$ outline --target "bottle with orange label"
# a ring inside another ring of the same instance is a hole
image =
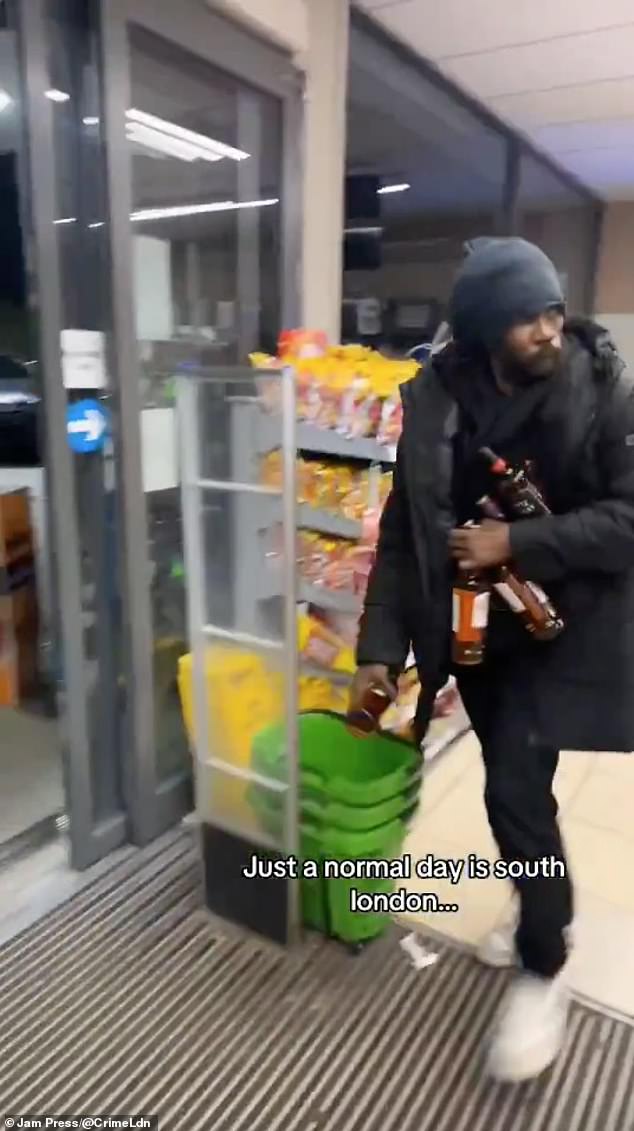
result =
[[[490,587],[488,581],[478,572],[459,569],[453,588],[453,614],[452,659],[455,664],[463,666],[473,666],[483,663],[489,617],[490,595]],[[476,526],[472,521],[464,525],[470,527]]]
[[[529,580],[524,579],[515,569],[503,564],[492,575],[492,589],[520,619],[529,633],[537,640],[548,641],[555,639],[563,631],[565,624],[547,595],[540,586]],[[486,495],[478,501],[478,505],[485,516],[497,521],[504,520],[504,515],[497,503]]]
[[[565,627],[563,620],[557,613],[545,592],[536,583],[521,579],[518,574],[505,565],[498,568],[493,585],[493,589],[520,619],[531,636],[540,641],[550,641],[559,636]]]
[[[391,703],[391,698],[387,691],[377,685],[372,685],[366,692],[359,707],[349,711],[346,717],[346,724],[349,731],[357,737],[362,738],[368,737],[379,729],[380,721]]]

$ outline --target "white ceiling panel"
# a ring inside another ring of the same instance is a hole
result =
[[[630,118],[579,122],[534,128],[528,131],[530,137],[539,146],[560,154],[583,152],[590,149],[619,148],[634,149],[634,114]]]
[[[548,91],[581,83],[585,84],[631,76],[634,68],[634,22],[626,27],[556,39],[538,44],[529,44],[446,60],[443,67],[446,73],[471,91],[483,98],[497,97],[527,91]],[[634,0],[631,1],[634,15]]]
[[[634,77],[593,84],[582,84],[572,87],[523,93],[490,100],[491,107],[503,117],[522,128],[576,122],[621,119],[626,115],[634,114]]]
[[[579,170],[590,170],[598,176],[603,178],[607,177],[613,172],[634,172],[634,151],[606,148],[599,150],[589,150],[566,156],[565,161],[568,168]]]
[[[583,153],[571,154],[561,159],[561,163],[573,173],[587,183],[592,183],[599,192],[608,199],[634,199],[634,152],[621,150],[590,150]]]
[[[634,0],[407,0],[361,0],[361,4],[392,34],[439,67],[453,81],[531,139],[598,192],[610,198],[634,198]]]
[[[634,20],[634,0],[547,0],[400,0],[396,3],[365,3],[360,5],[370,11],[385,25],[425,56],[438,60],[466,53],[475,53],[523,43],[533,43],[571,34],[628,24]]]

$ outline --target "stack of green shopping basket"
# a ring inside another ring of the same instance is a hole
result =
[[[299,715],[300,809],[300,851],[302,860],[318,861],[320,877],[301,879],[303,918],[307,926],[354,945],[378,936],[389,924],[388,914],[352,912],[350,905],[353,887],[360,893],[389,892],[394,888],[392,879],[324,878],[322,860],[347,860],[392,859],[401,853],[408,823],[418,804],[421,783],[422,759],[417,750],[399,738],[381,732],[360,740],[351,734],[340,716],[325,712],[310,712]],[[285,728],[273,725],[256,736],[252,749],[252,765],[257,774],[278,780],[287,780]],[[279,842],[282,838],[284,815],[282,795],[253,784],[248,794],[262,829]]]

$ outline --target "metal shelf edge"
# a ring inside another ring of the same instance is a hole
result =
[[[298,421],[296,428],[296,445],[298,450],[345,459],[373,463],[394,464],[396,457],[396,445],[383,445],[373,438],[350,438],[332,429],[323,428],[307,422]],[[257,445],[260,455],[281,447],[281,426],[279,416],[262,413],[257,428]]]
[[[319,508],[315,508],[308,504],[300,504],[298,508],[297,524],[301,528],[357,541],[362,535],[362,523],[357,520],[349,519],[342,515]]]
[[[360,614],[361,608],[361,600],[359,596],[351,592],[332,590],[303,581],[301,581],[299,587],[299,600],[317,607],[352,615]]]
[[[370,438],[361,438],[351,439],[333,430],[318,427],[301,421],[297,426],[297,449],[349,459],[353,459],[370,462],[394,464],[396,456],[395,446],[385,446]]]

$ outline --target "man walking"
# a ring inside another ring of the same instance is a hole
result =
[[[521,969],[508,991],[490,1047],[489,1068],[497,1078],[513,1081],[536,1076],[556,1058],[565,1036],[566,997],[561,978],[574,906],[552,789],[560,749],[634,750],[634,396],[623,366],[606,332],[589,320],[565,320],[564,300],[556,268],[538,248],[520,239],[475,240],[456,282],[450,309],[453,339],[403,391],[404,421],[392,491],[383,516],[375,566],[370,581],[360,631],[353,702],[358,702],[372,683],[390,690],[412,646],[423,689],[417,717],[418,738],[424,738],[434,697],[451,671],[451,596],[456,567],[481,571],[512,562],[523,576],[544,586],[566,624],[562,634],[549,643],[535,641],[508,607],[491,604],[484,662],[474,667],[454,667],[463,701],[481,744],[486,773],[485,804],[502,859],[526,862],[553,858],[565,866],[515,881],[520,911],[515,943]],[[491,490],[490,471],[479,452],[486,445],[516,469],[529,461],[552,514],[511,523],[482,520],[477,501]]]

